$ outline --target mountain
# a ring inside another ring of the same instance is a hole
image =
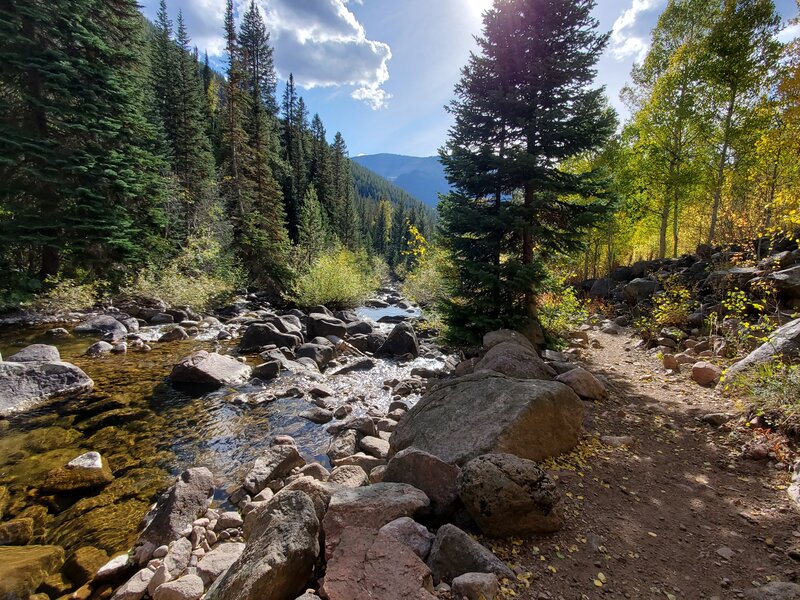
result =
[[[435,211],[419,199],[413,196],[393,182],[351,159],[353,180],[359,198],[377,201],[384,198],[394,205],[401,205],[408,209],[416,208],[431,219],[435,219]]]
[[[447,193],[450,188],[438,157],[415,157],[391,154],[378,154],[353,157],[352,160],[387,179],[406,191],[413,196],[421,200],[429,206],[436,207],[439,193]]]

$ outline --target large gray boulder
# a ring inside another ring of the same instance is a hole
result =
[[[186,357],[173,368],[170,377],[173,383],[194,384],[219,387],[225,385],[234,385],[243,383],[249,379],[251,374],[251,368],[230,356],[224,356],[217,353],[210,353],[204,350],[200,350]]]
[[[347,326],[345,322],[332,316],[321,313],[313,313],[308,316],[307,327],[309,337],[320,337],[335,336],[343,339],[347,334]]]
[[[244,480],[244,488],[254,496],[263,490],[272,479],[285,477],[296,467],[301,467],[305,465],[305,461],[300,455],[296,447],[292,445],[278,445],[269,448],[264,454],[256,460],[254,466],[246,476]]]
[[[623,295],[626,302],[630,304],[634,305],[652,296],[658,288],[658,284],[655,280],[643,278],[637,278],[626,285],[623,289]]]
[[[386,340],[377,352],[380,355],[398,356],[411,355],[415,357],[419,356],[419,344],[413,327],[408,323],[403,322],[396,325]]]
[[[457,465],[447,463],[427,452],[411,447],[403,450],[396,454],[389,462],[383,477],[383,482],[395,482],[409,484],[422,491],[427,495],[431,502],[431,510],[438,515],[445,515],[450,512],[458,496],[458,480],[461,470]]]
[[[516,331],[504,329],[502,330],[493,331],[483,335],[483,347],[488,350],[499,344],[509,342],[518,344],[527,348],[532,351],[536,351],[532,342],[522,334]]]
[[[299,347],[296,352],[297,358],[309,358],[314,361],[320,370],[324,369],[330,361],[334,358],[336,351],[333,345],[329,344],[306,343]]]
[[[102,334],[100,335],[110,334],[115,338],[123,338],[129,333],[124,324],[113,317],[106,315],[98,315],[83,322],[74,328],[74,332],[84,334]]]
[[[515,342],[502,342],[492,347],[475,366],[475,372],[482,371],[491,371],[519,379],[538,379],[549,380],[556,376],[556,372],[540,358],[538,354],[530,348]]]
[[[500,578],[514,579],[514,574],[500,559],[462,530],[451,524],[446,524],[440,528],[433,543],[427,563],[431,570],[436,584],[443,582],[449,583],[455,578],[466,573],[494,573]]]
[[[208,600],[285,600],[294,598],[303,593],[310,578],[319,552],[319,533],[320,525],[310,498],[303,492],[297,491],[278,495],[265,506],[258,508],[254,527],[243,552],[224,574],[220,576],[204,597]]]
[[[797,266],[773,273],[767,276],[767,280],[773,282],[776,288],[779,292],[781,296],[787,299],[793,299],[800,298],[800,266]]]
[[[32,344],[5,359],[10,362],[16,362],[20,363],[29,362],[60,362],[61,358],[58,350],[55,346],[42,344]]]
[[[564,521],[559,507],[560,499],[555,482],[534,462],[508,454],[487,454],[474,459],[465,465],[459,479],[459,494],[467,510],[484,534],[493,537],[524,537],[555,532],[561,528]]]
[[[733,365],[725,372],[724,381],[729,382],[750,368],[762,364],[768,363],[778,359],[792,359],[800,356],[800,319],[796,319],[779,328],[772,333],[767,341],[744,358]]]
[[[584,414],[583,404],[576,394],[564,384],[550,381],[513,379],[497,374],[483,372],[470,375],[441,384],[425,395],[400,421],[390,440],[392,451],[398,452],[412,446],[436,456],[446,462],[460,465],[482,454],[503,452],[538,461],[570,451],[577,445],[581,433]]]
[[[76,395],[93,389],[94,382],[77,366],[64,362],[0,362],[0,417],[28,409],[39,403],[52,398]]]
[[[249,352],[256,351],[265,346],[275,345],[279,348],[284,347],[294,349],[303,343],[302,333],[294,331],[282,332],[272,323],[254,323],[248,327],[243,336],[239,347],[241,352]]]
[[[147,518],[149,522],[137,541],[138,546],[150,546],[152,550],[179,538],[187,527],[191,527],[192,523],[206,512],[210,504],[214,489],[214,480],[210,471],[204,467],[187,469],[177,479],[174,485],[161,496]]]

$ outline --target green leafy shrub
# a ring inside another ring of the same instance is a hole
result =
[[[681,326],[686,325],[693,306],[690,290],[683,286],[672,284],[661,294],[654,297],[653,302],[653,307],[652,320],[655,327],[659,328],[670,326]]]
[[[428,251],[419,257],[413,270],[407,273],[402,286],[402,291],[404,295],[422,306],[432,305],[443,299],[445,293],[444,272],[447,267],[447,254],[442,250],[428,247]]]
[[[301,306],[306,307],[320,304],[338,308],[350,308],[359,305],[380,285],[383,268],[380,263],[375,263],[364,253],[354,253],[345,249],[336,249],[323,254],[314,260],[306,272],[302,273],[295,281],[289,299]]]
[[[189,306],[197,310],[205,310],[232,294],[235,289],[243,284],[245,277],[243,271],[229,255],[223,251],[222,246],[217,239],[209,235],[200,235],[189,240],[184,249],[177,257],[164,266],[151,266],[142,270],[120,289],[120,299],[158,299],[174,306]]]
[[[101,297],[102,289],[108,285],[104,281],[95,281],[88,283],[79,283],[78,280],[65,278],[53,278],[46,281],[47,290],[35,298],[31,303],[31,307],[37,310],[48,312],[68,312],[88,309],[94,306]]]
[[[791,427],[796,430],[800,424],[800,364],[786,364],[780,361],[775,361],[767,364],[760,365],[745,373],[736,377],[728,388],[740,393],[751,406],[754,412],[761,416],[766,416],[768,421],[778,427],[783,429]]]
[[[538,312],[541,323],[546,332],[552,337],[558,340],[562,340],[571,332],[587,321],[589,317],[588,302],[579,298],[575,289],[565,283],[565,280],[561,280],[556,284],[551,284],[548,290],[539,295],[538,302]]]

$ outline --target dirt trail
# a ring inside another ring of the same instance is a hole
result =
[[[615,448],[593,439],[551,471],[560,479],[567,515],[567,525],[557,536],[499,544],[483,540],[508,561],[516,564],[521,577],[530,579],[530,588],[519,582],[515,587],[517,598],[552,599],[611,598],[656,599],[724,599],[741,597],[743,591],[773,579],[792,581],[800,575],[800,564],[791,559],[787,552],[800,546],[800,516],[784,491],[788,483],[787,469],[742,456],[742,448],[755,434],[734,424],[717,429],[697,419],[705,414],[735,411],[730,401],[692,383],[687,373],[668,376],[656,358],[633,348],[635,341],[627,337],[590,333],[603,347],[584,351],[583,361],[589,370],[608,379],[610,400],[588,406],[586,429],[593,436],[633,436],[631,447]]]

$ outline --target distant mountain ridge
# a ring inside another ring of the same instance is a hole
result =
[[[434,209],[438,203],[438,195],[449,191],[450,187],[445,176],[444,169],[438,157],[416,157],[384,153],[380,154],[352,157],[352,160],[387,179]]]

